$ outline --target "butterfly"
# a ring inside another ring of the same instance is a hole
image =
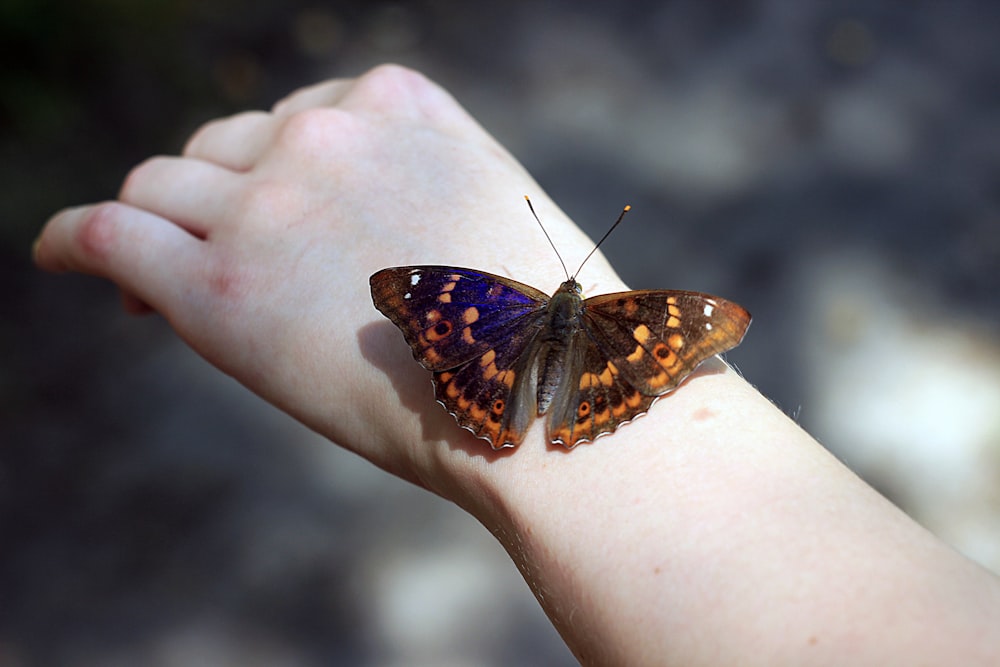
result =
[[[646,412],[656,399],[678,387],[702,362],[741,343],[752,317],[742,306],[722,298],[698,292],[669,290],[628,291],[583,298],[581,285],[570,275],[551,296],[533,287],[508,278],[473,269],[431,265],[385,268],[369,277],[374,306],[400,329],[417,362],[432,372],[436,398],[461,426],[498,449],[520,445],[534,418],[546,415],[547,441],[570,448],[612,432]],[[590,254],[624,218],[627,207]]]

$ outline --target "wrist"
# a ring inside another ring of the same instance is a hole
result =
[[[787,655],[793,664],[842,658],[847,649],[869,657],[888,653],[925,633],[924,619],[938,613],[972,645],[991,621],[953,616],[954,600],[983,582],[975,568],[943,546],[845,468],[733,372],[713,373],[711,367],[656,403],[648,414],[612,435],[569,451],[545,445],[538,427],[514,454],[497,456],[453,451],[454,500],[473,514],[501,541],[568,644],[584,663],[621,664],[640,646],[659,663],[737,662],[749,652],[762,656]],[[892,638],[877,639],[866,631],[870,621],[852,614],[857,608],[897,621]],[[923,578],[943,584],[915,592],[912,582]],[[995,580],[980,595],[997,596]]]

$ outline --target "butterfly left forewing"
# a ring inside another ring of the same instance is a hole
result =
[[[480,356],[509,339],[512,334],[525,329],[524,324],[539,316],[549,297],[536,289],[509,279],[484,272],[454,267],[436,266],[409,266],[384,269],[370,276],[370,284],[374,305],[399,328],[413,352],[415,359],[429,370],[447,370]]]
[[[384,269],[369,278],[375,306],[401,330],[417,361],[433,372],[436,398],[463,428],[488,441],[495,448],[518,445],[535,414],[533,383],[526,375],[524,352],[539,329],[549,297],[539,290],[506,278],[475,270],[440,266],[413,266]]]
[[[596,296],[585,301],[584,325],[599,347],[623,377],[645,395],[658,396],[673,390],[705,360],[735,347],[740,343],[751,321],[751,315],[741,306],[731,301],[703,293],[684,291],[637,291]]]

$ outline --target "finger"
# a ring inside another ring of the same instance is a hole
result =
[[[214,163],[234,171],[247,171],[255,165],[259,157],[272,142],[277,128],[275,117],[269,113],[261,111],[249,111],[226,118],[211,121],[202,126],[189,140],[183,150],[182,155]]]
[[[271,112],[276,116],[283,117],[308,109],[333,106],[337,105],[354,84],[354,79],[334,79],[297,90],[275,104]]]
[[[114,282],[136,303],[141,303],[164,313],[183,298],[187,283],[196,278],[204,250],[204,244],[178,226],[149,212],[117,202],[104,203],[63,210],[49,220],[35,246],[35,262],[40,268],[54,272],[75,271],[107,278]]]
[[[174,222],[198,237],[205,238],[212,228],[224,221],[241,186],[241,175],[216,164],[196,159],[160,156],[149,159],[134,168],[126,178],[118,198],[123,202],[143,209]]]

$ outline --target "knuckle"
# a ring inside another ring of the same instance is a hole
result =
[[[344,141],[352,138],[358,131],[358,123],[350,114],[340,109],[325,107],[320,107],[298,111],[285,117],[278,134],[278,142],[287,147],[308,153],[326,150],[335,145],[342,145]]]
[[[384,64],[371,69],[360,77],[348,95],[367,108],[377,112],[418,121],[426,121],[441,117],[448,108],[446,102],[451,98],[435,84],[419,72],[397,64]]]
[[[371,69],[358,78],[350,94],[366,102],[369,106],[386,111],[397,111],[407,107],[412,99],[419,98],[430,84],[428,80],[416,71],[396,64],[384,64]]]
[[[365,73],[357,80],[357,88],[370,88],[376,92],[383,91],[391,94],[408,93],[419,93],[431,84],[428,79],[417,71],[401,65],[392,63],[387,63],[376,66]]]
[[[136,194],[144,189],[150,181],[156,181],[154,175],[168,158],[161,156],[154,156],[141,162],[130,169],[123,182],[119,194],[119,199],[126,202],[136,201]]]
[[[222,119],[214,119],[203,124],[189,137],[182,150],[182,155],[187,156],[197,153],[204,142],[206,136],[212,133],[223,121]]]
[[[262,111],[256,110],[250,110],[237,113],[228,117],[214,119],[203,124],[189,137],[182,150],[181,155],[188,157],[202,155],[221,139],[226,139],[230,134],[229,130],[235,127],[238,128],[248,126],[262,119],[267,119],[270,115]]]
[[[98,204],[90,208],[86,215],[81,219],[76,236],[76,244],[87,264],[101,263],[113,253],[119,242],[120,232],[120,224],[123,208],[121,204],[109,201]]]

